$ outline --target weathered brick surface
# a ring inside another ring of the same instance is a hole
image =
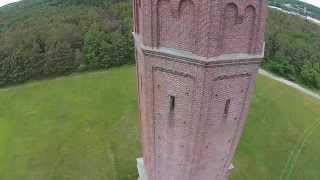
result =
[[[135,14],[135,22],[136,26],[135,31],[140,35],[144,45],[155,47],[165,47],[178,49],[192,52],[201,56],[208,57],[218,56],[222,54],[242,53],[257,54],[261,54],[263,50],[264,33],[265,25],[265,21],[267,14],[267,0],[217,0],[213,1],[207,0],[134,0]]]
[[[250,98],[255,86],[256,74],[263,56],[264,31],[266,15],[266,0],[229,0],[225,1],[195,0],[137,0],[134,2],[136,51],[140,109],[141,131],[141,137],[143,145],[143,155],[145,164],[150,180],[226,180],[229,173],[228,171],[241,135],[250,103]]]

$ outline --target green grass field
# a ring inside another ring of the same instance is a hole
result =
[[[108,71],[84,74],[46,81],[33,83],[0,90],[0,180],[136,180],[137,175],[135,158],[140,156],[140,147],[139,143],[137,103],[134,67],[129,66]],[[320,158],[319,154],[320,146],[319,138],[320,134],[320,101],[315,100],[279,83],[260,76],[257,83],[257,90],[245,132],[240,145],[235,161],[236,168],[231,180],[318,180],[320,176]]]

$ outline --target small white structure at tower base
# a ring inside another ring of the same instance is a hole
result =
[[[148,180],[144,164],[144,162],[143,158],[138,158],[137,161],[137,166],[139,174],[139,176],[138,180]]]

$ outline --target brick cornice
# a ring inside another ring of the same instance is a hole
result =
[[[243,53],[235,54],[224,54],[214,57],[206,57],[197,55],[190,52],[175,49],[171,48],[161,47],[157,48],[146,46],[141,42],[139,36],[134,33],[133,34],[135,41],[136,48],[140,49],[147,55],[161,57],[169,59],[167,60],[178,61],[183,61],[186,63],[190,63],[205,66],[223,66],[228,65],[251,64],[260,64],[262,61],[264,57],[264,47],[261,54],[247,54]]]

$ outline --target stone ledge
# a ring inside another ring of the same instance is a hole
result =
[[[237,54],[224,54],[219,56],[213,57],[207,57],[199,56],[190,52],[175,49],[171,48],[167,48],[163,47],[157,48],[146,46],[141,42],[139,37],[134,33],[133,34],[135,41],[136,47],[142,49],[142,50],[145,54],[150,55],[161,57],[164,57],[168,59],[175,60],[182,60],[190,63],[194,63],[202,65],[214,65],[221,64],[223,65],[232,64],[247,63],[245,64],[252,63],[261,63],[264,57],[264,51],[263,49],[262,53],[257,55],[241,53]],[[263,48],[264,50],[265,46],[265,44]]]

